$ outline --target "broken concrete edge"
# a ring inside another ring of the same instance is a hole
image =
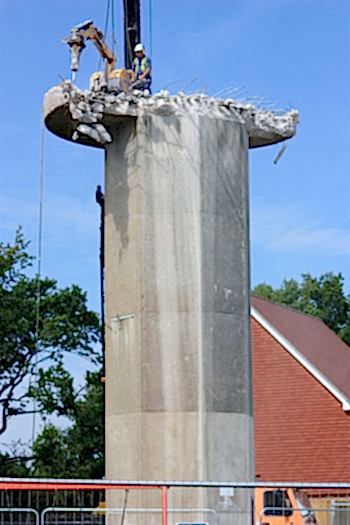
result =
[[[146,95],[142,92],[123,93],[116,94],[103,92],[83,91],[69,81],[65,81],[60,84],[51,88],[45,95],[44,102],[44,117],[47,128],[55,134],[65,139],[100,148],[113,140],[104,125],[104,117],[135,118],[144,114],[171,115],[180,115],[189,111],[194,111],[207,116],[229,119],[244,124],[249,138],[249,147],[254,148],[274,144],[288,139],[294,136],[299,122],[299,111],[293,110],[283,113],[266,110],[232,99],[218,99],[201,93],[189,95],[180,92],[176,95],[171,95],[166,91],[161,91],[153,95]]]

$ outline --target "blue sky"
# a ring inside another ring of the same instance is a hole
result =
[[[350,292],[350,118],[349,104],[350,82],[349,64],[350,36],[349,25],[350,3],[346,0],[253,0],[185,1],[143,0],[143,42],[152,53],[155,91],[168,85],[172,93],[187,87],[187,91],[205,90],[210,94],[241,86],[241,95],[246,98],[256,96],[275,102],[279,108],[297,108],[300,112],[301,122],[296,135],[277,165],[272,164],[279,145],[250,151],[251,251],[252,285],[265,281],[278,286],[283,278],[298,277],[305,271],[317,276],[327,271],[342,272],[346,281],[346,292]],[[21,224],[34,252],[37,248],[41,112],[43,96],[47,89],[69,75],[69,52],[61,40],[75,24],[91,17],[101,29],[105,24],[106,0],[0,0],[1,77],[0,92],[0,171],[1,175],[0,224],[2,241],[13,239],[16,226]],[[77,282],[87,291],[91,307],[99,309],[98,257],[99,211],[94,199],[96,185],[103,182],[103,152],[66,142],[45,132],[45,175],[42,273],[56,278],[62,286]],[[95,48],[88,45],[82,56],[77,82],[82,88],[86,88],[90,74],[97,69],[98,57]],[[118,54],[122,57],[122,1],[115,0],[115,22]],[[148,18],[152,10],[152,24]]]

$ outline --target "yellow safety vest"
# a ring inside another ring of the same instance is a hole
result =
[[[143,57],[141,60],[141,65],[138,58],[136,57],[133,62],[134,67],[133,68],[134,71],[137,77],[140,72],[143,73],[147,68],[147,61],[148,63],[147,57]]]

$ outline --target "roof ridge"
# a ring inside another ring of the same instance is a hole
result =
[[[269,303],[273,305],[278,306],[291,311],[298,314],[305,316],[322,323],[324,325],[334,333],[335,333],[323,320],[316,316],[309,314],[285,304],[279,303],[265,298],[251,292],[251,296]]]

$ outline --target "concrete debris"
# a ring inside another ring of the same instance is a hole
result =
[[[99,135],[101,144],[102,143],[108,143],[112,142],[112,138],[111,135],[110,135],[102,124],[96,124],[94,127],[94,128],[97,132]]]
[[[104,144],[112,142],[112,138],[105,128],[102,124],[86,125],[88,124],[79,124],[76,129],[73,133],[72,138],[75,141],[79,140],[81,135],[84,135],[89,137],[99,144]]]
[[[248,134],[251,148],[274,143],[290,138],[295,134],[297,125],[299,121],[299,113],[295,110],[282,113],[257,107],[250,103],[246,103],[230,98],[220,99],[200,93],[190,95],[180,92],[176,95],[171,95],[165,89],[151,96],[138,90],[128,93],[117,93],[82,91],[69,81],[65,81],[59,85],[52,88],[45,96],[45,114],[48,115],[60,106],[67,106],[72,119],[77,122],[72,131],[72,139],[77,141],[80,135],[88,136],[98,144],[104,145],[112,140],[103,122],[105,116],[130,116],[135,117],[150,113],[167,116],[174,114],[179,115],[189,111],[195,111],[200,114],[237,121],[244,124]]]

